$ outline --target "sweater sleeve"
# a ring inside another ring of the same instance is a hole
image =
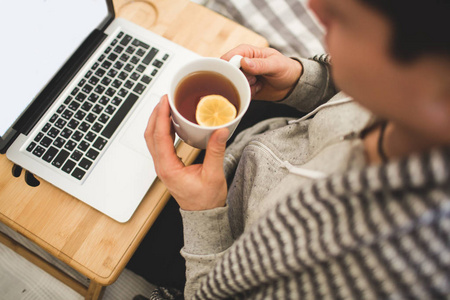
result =
[[[337,93],[337,91],[331,78],[330,69],[330,65],[312,60],[300,58],[301,59],[296,59],[303,65],[303,72],[296,86],[286,98],[279,102],[295,108],[300,111],[305,112],[310,112],[318,106],[324,103]]]
[[[233,244],[233,240],[228,219],[228,207],[222,207],[203,211],[190,211],[180,210],[183,219],[184,237],[184,246],[181,251],[182,256],[186,259],[186,276],[185,299],[190,299],[199,287],[201,281],[212,269],[217,259],[221,258],[228,248]]]

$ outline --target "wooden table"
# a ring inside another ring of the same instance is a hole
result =
[[[0,221],[29,239],[48,252],[92,280],[87,288],[39,258],[5,235],[0,235],[0,241],[73,288],[87,299],[97,299],[101,297],[104,287],[111,284],[117,279],[145,235],[168,200],[169,195],[162,183],[156,180],[133,216],[127,223],[118,223],[90,207],[42,180],[38,187],[31,187],[26,184],[22,176],[18,178],[12,176],[11,170],[13,165],[4,155],[0,155]],[[203,56],[217,57],[241,43],[246,43],[264,47],[268,44],[264,38],[237,24],[203,7],[188,0],[115,0],[116,15],[130,20]],[[178,148],[178,154],[186,164],[192,163],[199,151],[195,149],[181,142]]]

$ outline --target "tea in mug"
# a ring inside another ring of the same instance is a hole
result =
[[[210,71],[198,71],[190,74],[183,78],[177,86],[175,90],[174,100],[175,106],[180,114],[185,118],[191,122],[198,124],[195,115],[197,106],[201,98],[210,95],[221,95],[227,99],[236,107],[236,111],[239,112],[240,102],[239,94],[236,88],[231,81],[219,73]]]

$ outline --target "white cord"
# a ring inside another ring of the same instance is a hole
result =
[[[292,120],[287,123],[289,124],[294,124],[302,121],[308,118],[312,115],[316,113],[320,110],[326,107],[332,106],[349,102],[351,102],[354,100],[350,97],[347,97],[336,101],[330,102],[328,102],[319,106],[315,109],[301,118],[296,120]]]

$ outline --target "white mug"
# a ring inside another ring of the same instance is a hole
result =
[[[230,138],[249,106],[251,98],[250,86],[246,78],[239,68],[242,56],[236,55],[228,62],[218,58],[199,58],[188,63],[180,68],[173,77],[170,84],[168,96],[175,131],[182,140],[193,147],[201,149],[206,149],[209,138],[214,131],[223,128],[229,128],[229,138]],[[218,73],[226,77],[235,87],[239,95],[240,101],[239,110],[235,119],[230,122],[220,126],[208,127],[201,126],[188,120],[179,113],[175,105],[175,94],[177,86],[184,78],[190,74],[199,71],[209,71]]]

